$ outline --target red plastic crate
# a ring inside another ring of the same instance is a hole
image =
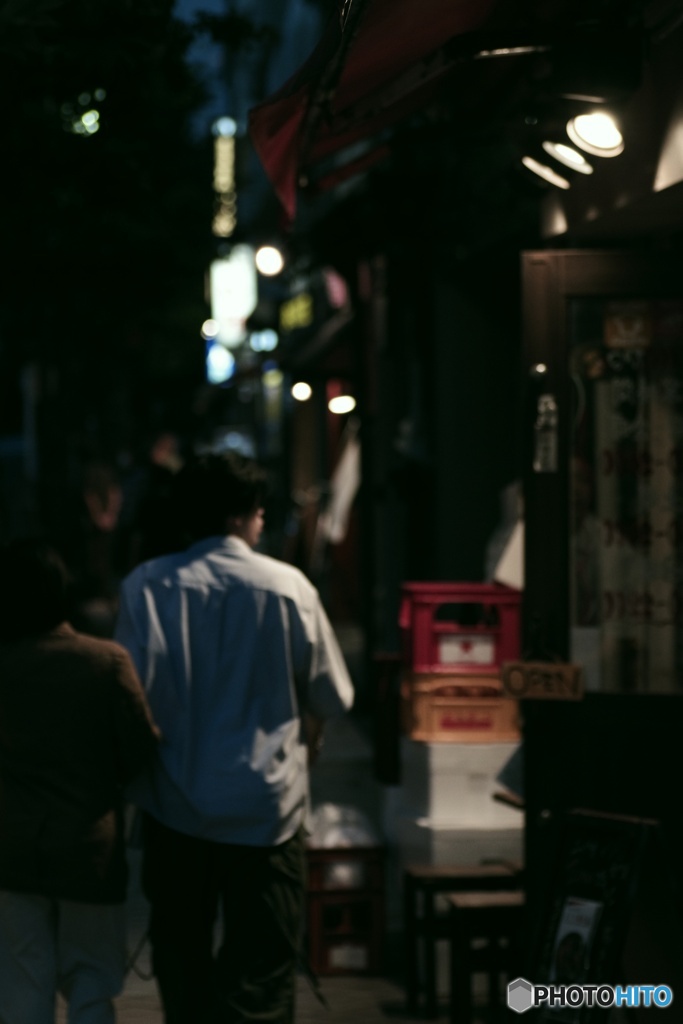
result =
[[[499,584],[435,582],[407,582],[402,585],[402,596],[399,614],[399,625],[401,630],[404,666],[415,673],[478,674],[489,675],[500,670],[503,662],[519,660],[520,650],[520,628],[521,594],[518,590]]]

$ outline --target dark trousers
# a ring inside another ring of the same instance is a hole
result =
[[[144,830],[143,888],[150,905],[150,934],[152,961],[167,1024],[244,1024],[255,1021],[271,1024],[293,1024],[296,970],[305,888],[305,862],[302,832],[277,847],[250,847],[218,843],[183,835],[146,816]],[[222,918],[222,937],[215,953],[214,927]]]

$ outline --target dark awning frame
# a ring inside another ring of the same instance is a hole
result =
[[[276,94],[250,111],[250,134],[256,150],[290,221],[295,217],[297,188],[306,182],[307,171],[319,161],[376,134],[423,103],[459,59],[471,58],[483,41],[473,35],[484,26],[497,0],[394,0],[344,0],[309,60]]]

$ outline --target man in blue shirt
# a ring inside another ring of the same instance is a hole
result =
[[[138,567],[123,583],[116,638],[130,651],[163,738],[155,764],[136,783],[129,796],[146,812],[143,881],[151,907],[150,928],[153,962],[167,1023],[270,1021],[285,1024],[293,1022],[296,959],[304,893],[303,826],[308,797],[308,740],[305,722],[320,723],[352,706],[353,688],[339,648],[314,586],[295,568],[254,551],[263,529],[263,475],[252,463],[233,455],[202,457],[185,468],[178,477],[177,500],[181,517],[193,543],[182,553],[159,557]],[[213,926],[220,911],[224,924],[221,946],[214,957]]]

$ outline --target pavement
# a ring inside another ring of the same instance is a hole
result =
[[[385,921],[388,931],[384,945],[383,974],[373,976],[354,974],[320,977],[319,982],[327,1007],[317,999],[308,980],[302,975],[298,982],[296,1024],[377,1024],[390,1021],[417,1024],[425,1019],[409,1016],[406,1011],[402,973],[404,969],[401,918],[400,878],[385,871]],[[381,840],[384,832],[383,825],[385,791],[374,777],[369,723],[352,714],[327,724],[323,751],[311,774],[311,795],[314,823],[321,806],[346,808],[351,818],[356,811]],[[131,877],[128,905],[128,954],[136,954],[122,994],[117,1000],[117,1024],[165,1024],[150,966],[149,946],[146,941],[147,905],[140,887],[140,852],[132,849],[129,853]],[[67,1018],[64,1004],[59,1000],[55,1024],[66,1024]],[[444,1003],[440,1016],[446,1022],[449,1007]],[[484,1024],[474,1020],[466,1024]]]
[[[400,936],[394,936],[386,974],[378,976],[349,975],[319,978],[320,988],[329,1006],[323,1006],[316,997],[307,979],[302,975],[298,983],[296,1024],[375,1024],[396,1019],[406,1024],[417,1024],[417,1020],[406,1015],[404,991],[400,979]],[[349,807],[360,811],[381,836],[381,793],[372,773],[372,752],[367,729],[352,716],[328,724],[323,752],[312,771],[311,782],[312,805],[314,811],[323,804]],[[117,1024],[163,1024],[163,1017],[150,965],[149,946],[145,939],[147,915],[147,905],[140,888],[140,852],[132,849],[129,853],[131,879],[128,903],[128,954],[137,953],[123,992],[117,1000]],[[65,1005],[60,999],[57,1010],[57,1024],[67,1024]]]

